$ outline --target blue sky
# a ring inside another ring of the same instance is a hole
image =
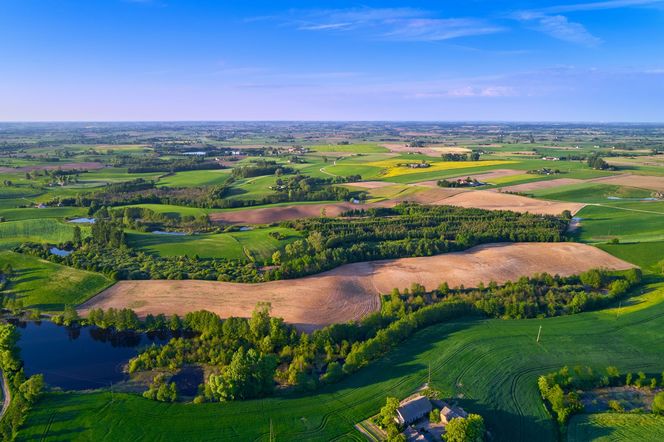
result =
[[[475,0],[457,1],[308,2],[179,0],[0,0],[0,120],[432,120],[641,121],[664,122],[664,0],[615,0],[580,2]]]

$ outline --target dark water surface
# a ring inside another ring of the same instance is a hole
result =
[[[108,387],[113,383],[128,379],[128,375],[122,372],[123,366],[143,348],[153,344],[165,344],[170,338],[170,334],[143,334],[131,332],[112,332],[94,327],[70,328],[59,326],[46,321],[39,322],[16,323],[22,338],[19,339],[20,354],[27,375],[43,373],[47,384],[67,390],[78,390]]]

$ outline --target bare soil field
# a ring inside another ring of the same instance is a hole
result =
[[[512,192],[526,192],[557,187],[565,185],[576,184],[582,183],[584,180],[569,178],[561,178],[559,179],[538,181],[520,184],[511,186],[503,187],[502,190]]]
[[[527,212],[535,214],[560,215],[564,210],[569,210],[573,215],[583,208],[586,204],[569,202],[557,202],[531,198],[489,190],[477,190],[459,193],[445,200],[444,204],[470,208],[477,208],[489,210],[508,210],[518,212]]]
[[[310,204],[259,208],[213,213],[209,215],[210,221],[228,224],[269,224],[293,219],[317,217],[321,216],[323,208],[327,217],[336,217],[349,210],[383,207],[392,207],[405,201],[428,205],[448,205],[471,208],[477,208],[489,210],[507,210],[540,214],[558,215],[565,210],[570,210],[573,215],[586,205],[581,203],[549,201],[502,193],[491,190],[472,190],[457,188],[443,188],[433,187],[428,189],[388,200],[365,204],[354,204],[349,202]]]
[[[456,188],[444,188],[437,187],[431,188],[419,192],[413,193],[403,197],[397,198],[393,201],[396,203],[404,201],[414,202],[427,205],[448,205],[447,201],[450,197],[466,191],[464,189]]]
[[[617,175],[587,180],[589,182],[593,182],[605,184],[619,185],[621,186],[634,187],[664,192],[664,177],[643,175],[625,174],[621,175]]]
[[[348,210],[367,208],[371,206],[376,207],[376,204],[369,205],[365,204],[355,204],[347,202],[334,203],[310,204],[261,208],[214,213],[209,215],[210,221],[231,224],[268,224],[292,219],[318,217],[321,216],[323,209],[326,216],[333,217],[339,216],[344,212]]]
[[[459,153],[463,154],[468,153],[472,150],[464,147],[454,146],[433,145],[425,147],[409,147],[403,143],[383,143],[382,146],[390,150],[390,152],[397,153],[418,153],[430,156],[439,156],[444,153]]]
[[[640,156],[631,158],[627,157],[607,157],[606,160],[609,164],[614,165],[621,165],[632,166],[636,165],[647,166],[664,166],[664,156],[660,155],[656,156],[651,155],[649,156]]]
[[[472,174],[462,175],[450,178],[445,179],[449,181],[460,179],[464,179],[468,177],[483,182],[487,181],[493,178],[498,178],[510,176],[520,175],[524,173],[523,171],[514,170],[510,169],[497,169],[489,172]],[[413,185],[427,187],[437,187],[437,180],[428,180],[430,181],[424,181],[411,184]]]
[[[121,281],[80,306],[79,310],[84,314],[92,308],[133,308],[141,317],[150,313],[181,314],[202,309],[213,311],[223,317],[236,316],[248,317],[258,301],[269,301],[272,305],[272,313],[307,331],[333,323],[359,319],[365,315],[380,308],[378,294],[390,292],[393,288],[407,288],[414,282],[432,290],[445,281],[452,287],[463,285],[468,288],[492,281],[499,283],[525,276],[545,272],[552,274],[571,275],[593,268],[626,269],[634,266],[584,243],[505,243],[480,246],[464,251],[428,257],[409,258],[349,264],[321,274],[297,279],[254,284],[188,280],[178,281]]]
[[[104,167],[103,163],[91,162],[84,162],[80,163],[57,163],[46,165],[25,166],[17,168],[5,167],[0,167],[0,173],[22,173],[40,170],[71,170],[75,169],[84,170],[93,170],[100,169]]]

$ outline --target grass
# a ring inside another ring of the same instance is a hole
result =
[[[63,218],[68,218],[86,216],[88,212],[86,208],[70,207],[47,207],[43,208],[22,208],[0,209],[0,217],[3,217],[7,221],[17,221],[29,219]]]
[[[277,250],[282,249],[287,243],[301,237],[295,230],[280,228],[269,228],[229,233],[191,235],[181,236],[132,232],[127,234],[128,244],[133,248],[163,256],[197,255],[202,258],[247,259],[249,254],[254,259],[260,261],[270,260],[272,253]],[[280,232],[285,238],[279,241],[269,234],[273,232]]]
[[[646,198],[651,196],[651,192],[641,189],[617,186],[613,185],[586,183],[579,183],[546,189],[535,190],[531,193],[536,197],[556,200],[589,203],[605,203],[610,202],[609,197],[628,198]]]
[[[112,284],[111,280],[101,274],[75,269],[46,261],[38,258],[7,251],[0,252],[0,268],[9,263],[13,269],[13,274],[8,285],[7,292],[14,295],[23,302],[26,307],[33,307],[49,311],[61,311],[66,304],[78,305]]]
[[[625,312],[618,317],[599,312],[539,320],[460,320],[427,328],[380,360],[341,382],[314,393],[288,394],[258,400],[199,405],[154,403],[137,395],[100,392],[83,394],[71,393],[50,393],[32,410],[18,440],[133,440],[150,437],[155,428],[159,428],[161,440],[203,439],[207,437],[224,440],[268,440],[271,420],[277,440],[363,440],[353,425],[376,413],[388,396],[406,397],[426,381],[430,366],[433,385],[442,389],[446,396],[454,396],[465,410],[483,415],[495,441],[556,441],[557,437],[554,423],[543,406],[537,388],[536,377],[565,365],[617,366],[622,372],[643,370],[649,372],[661,371],[664,343],[660,334],[664,313],[661,284],[640,297],[646,302],[656,293],[661,301],[650,304],[648,308]],[[542,336],[539,344],[534,341],[541,324]]]
[[[341,145],[335,144],[317,145],[309,146],[310,149],[317,152],[333,152],[356,153],[386,153],[390,150],[377,144],[367,143],[363,143],[361,144],[355,144]]]
[[[648,271],[659,272],[664,271],[664,241],[654,241],[652,242],[631,243],[611,244],[600,244],[598,247],[619,258],[635,264]]]
[[[614,441],[659,441],[664,440],[664,417],[647,414],[603,413],[599,414],[583,414],[575,416],[570,420],[567,430],[568,442],[585,441],[609,442]]]
[[[275,185],[277,178],[273,175],[268,175],[266,176],[262,176],[250,178],[242,179],[234,183],[228,195],[228,199],[247,200],[259,200],[268,195],[276,193],[268,187]]]
[[[54,219],[46,218],[42,219],[26,219],[18,221],[12,221],[0,223],[0,249],[7,249],[12,248],[23,242],[37,242],[60,243],[72,240],[73,236],[74,225],[65,223]],[[87,226],[80,226],[84,235],[87,230]]]
[[[223,184],[230,176],[230,169],[222,169],[218,170],[202,170],[178,172],[172,175],[159,179],[158,186],[185,187],[210,186]]]
[[[163,204],[135,204],[137,205],[119,206],[112,209],[117,210],[127,207],[137,207],[151,210],[157,213],[162,213],[168,216],[180,215],[180,217],[189,216],[199,217],[208,214],[209,210],[200,208]]]
[[[664,241],[664,202],[620,203],[587,206],[575,215],[582,219],[581,226],[576,233],[581,241],[594,243],[605,242],[617,237],[621,242]]]
[[[41,194],[43,191],[34,188],[13,186],[9,187],[5,186],[0,186],[0,199],[5,199],[28,198],[37,195]]]

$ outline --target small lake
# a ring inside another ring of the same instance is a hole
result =
[[[27,376],[42,373],[47,384],[67,390],[80,390],[107,387],[111,384],[129,379],[128,375],[122,371],[125,364],[133,357],[137,355],[139,350],[152,344],[165,344],[170,338],[170,333],[156,334],[143,334],[131,332],[111,332],[94,327],[70,328],[59,326],[47,321],[41,322],[21,322],[16,324],[21,335],[19,342],[20,354]]]
[[[189,234],[184,232],[170,231],[164,231],[156,230],[149,233],[161,235],[182,236],[186,236]]]
[[[51,254],[56,255],[61,257],[65,257],[74,252],[71,251],[63,250],[56,247],[51,247],[49,251],[50,251]]]
[[[625,198],[613,196],[610,196],[606,198],[609,200],[631,201],[659,201],[660,199],[654,197],[638,198]]]
[[[75,218],[68,221],[68,222],[73,223],[82,223],[93,224],[95,223],[95,219],[93,218],[88,218],[82,217],[80,218]]]

